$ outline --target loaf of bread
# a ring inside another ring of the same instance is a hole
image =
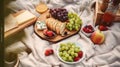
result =
[[[45,20],[47,26],[50,30],[54,31],[58,34],[62,35],[63,34],[65,30],[66,22],[64,22],[64,23],[59,21],[52,18],[49,18]]]

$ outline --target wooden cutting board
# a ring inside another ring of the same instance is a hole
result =
[[[4,33],[4,38],[6,38],[10,36],[11,35],[13,35],[18,32],[31,25],[37,20],[37,17],[34,18],[22,24],[17,27],[10,30]],[[11,14],[15,17],[24,12],[26,10],[22,10],[18,12],[14,14]]]
[[[65,29],[68,33],[69,31],[69,34],[65,36],[63,36],[56,34],[57,35],[53,38],[46,38],[46,37],[43,33],[43,31],[37,29],[37,27],[35,23],[34,28],[35,33],[43,39],[54,43],[58,42],[65,39],[78,33],[81,28],[80,27],[78,31],[70,31],[66,29]],[[42,21],[46,20],[49,14],[49,11],[46,12],[40,15],[40,18],[39,16],[38,21]]]

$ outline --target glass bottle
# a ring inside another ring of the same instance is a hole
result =
[[[101,11],[104,12],[106,11],[104,10],[106,10],[108,6],[109,0],[102,0],[102,2],[100,6]]]
[[[109,4],[108,7],[105,12],[102,18],[103,23],[108,26],[110,26],[114,20],[116,16],[116,13],[119,8],[118,4],[119,6],[120,0],[112,0]],[[117,2],[119,1],[119,3]]]

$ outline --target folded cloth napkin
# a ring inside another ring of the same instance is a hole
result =
[[[31,53],[28,54],[27,52],[23,51],[20,53],[19,51],[19,57],[18,57],[20,61],[18,66],[21,67],[119,67],[120,65],[120,34],[119,36],[120,28],[120,23],[115,23],[111,28],[110,26],[110,30],[103,32],[105,35],[105,42],[101,45],[94,45],[90,39],[90,38],[85,36],[80,30],[79,33],[64,40],[57,43],[52,43],[42,39],[37,36],[34,32],[33,26],[26,28],[24,31],[25,36],[19,39],[20,38],[18,38],[21,42],[22,43],[30,49],[31,49]],[[86,5],[89,7],[87,8],[82,7],[87,4],[91,4],[89,2],[93,1],[91,0],[80,0],[76,2],[77,1],[70,3],[66,2],[62,0],[25,0],[27,1],[21,0],[17,0],[15,1],[14,1],[9,4],[9,8],[14,11],[17,11],[21,9],[26,9],[32,12],[36,15],[39,16],[39,15],[35,10],[35,6],[41,1],[47,4],[49,8],[53,8],[58,7],[66,8],[69,11],[78,13],[83,22],[83,26],[87,24],[92,24],[94,27],[93,18],[93,13],[90,9],[90,5]],[[82,44],[83,48],[85,51],[85,59],[81,62],[77,64],[72,65],[66,64],[60,61],[57,56],[56,53],[56,49],[59,43],[63,42],[67,42],[69,41],[77,42],[81,44]],[[49,56],[45,56],[44,53],[45,49],[48,49],[46,48],[50,48],[54,49],[54,54]],[[83,3],[84,3],[84,5],[80,5]],[[20,43],[17,44],[20,45]],[[16,5],[18,6],[13,6]],[[13,51],[14,52],[16,49]],[[81,10],[82,9],[84,10]],[[89,12],[91,13],[88,13]]]

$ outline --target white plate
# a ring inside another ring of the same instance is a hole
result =
[[[71,43],[75,43],[77,47],[78,45],[83,52],[83,55],[81,59],[78,60],[80,61],[72,62],[68,62],[63,60],[59,55],[59,54],[60,42],[59,45],[57,48],[57,55],[60,60],[65,63],[70,64],[75,64],[81,62],[85,57],[85,51],[83,49],[82,45],[77,42],[73,42]],[[65,43],[69,43],[67,42],[62,42]]]

